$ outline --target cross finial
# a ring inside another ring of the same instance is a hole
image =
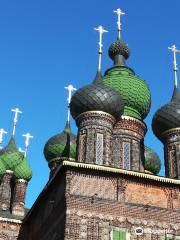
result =
[[[98,42],[99,46],[99,48],[98,55],[99,53],[98,66],[98,71],[101,71],[101,67],[102,57],[102,46],[103,48],[102,39],[103,33],[109,32],[102,27],[104,26],[99,26],[98,28],[94,28],[94,30],[99,32],[99,44]]]
[[[175,44],[170,47],[167,48],[173,52],[173,62],[174,70],[173,68],[174,72],[174,82],[176,89],[178,86],[177,71],[178,71],[176,57],[176,53],[180,53],[180,50],[177,50],[177,48]]]
[[[74,91],[78,90],[74,87],[72,86],[74,85],[69,84],[71,85],[69,85],[66,87],[65,88],[68,92],[68,100],[67,98],[68,106],[68,113],[67,120],[69,124],[70,121],[70,104],[72,96],[73,91]]]
[[[22,112],[22,110],[21,112],[19,108],[14,108],[16,109],[12,109],[10,110],[16,114],[14,114],[13,125],[13,131],[12,135],[15,136],[16,127],[18,120],[18,115],[23,113]]]
[[[19,152],[20,152],[24,154],[25,154],[25,150],[24,150],[20,147],[18,148]]]
[[[121,15],[125,15],[125,13],[119,8],[113,11],[113,12],[117,14],[118,18],[117,24],[118,28],[118,39],[122,38],[121,37],[121,29],[122,31],[121,27],[122,23],[121,25]]]
[[[31,140],[33,137],[30,133],[26,133],[26,134],[21,135],[24,137],[25,137],[25,149],[24,153],[25,157],[27,156],[27,152],[29,145],[30,138]]]
[[[2,145],[3,139],[4,134],[8,134],[7,133],[2,127],[0,130],[0,145],[1,143]]]

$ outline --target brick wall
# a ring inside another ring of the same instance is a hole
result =
[[[21,231],[20,240],[35,240],[39,239],[44,240],[84,240],[111,240],[113,229],[118,229],[126,232],[130,240],[137,239],[157,239],[161,240],[165,239],[165,230],[169,234],[180,235],[180,194],[180,190],[178,186],[161,182],[119,174],[114,174],[106,172],[84,169],[75,169],[67,167],[69,169],[64,172],[60,171],[44,193],[40,197],[29,216],[26,220]],[[137,227],[142,227],[144,231],[144,235],[138,238],[135,232]]]

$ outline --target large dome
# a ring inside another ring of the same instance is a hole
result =
[[[73,95],[70,106],[72,116],[75,118],[79,115],[84,112],[91,111],[102,111],[110,114],[116,118],[117,119],[121,117],[124,107],[123,101],[122,99],[118,93],[110,87],[103,84],[101,80],[97,79],[99,80],[91,84],[82,88],[81,88]]]
[[[145,81],[136,76],[132,70],[126,67],[122,66],[115,66],[110,69],[106,71],[104,78],[104,84],[116,90],[119,94],[123,98],[125,107],[124,106],[124,111],[123,115],[133,117],[141,120],[145,118],[149,112],[150,111],[151,101],[151,96],[150,91]]]
[[[160,139],[161,139],[161,137],[164,132],[174,128],[179,128],[180,126],[180,94],[178,89],[176,88],[175,87],[171,101],[167,104],[159,109],[155,114],[153,118],[152,124],[152,128],[155,135]]]
[[[147,147],[145,147],[145,170],[146,170],[156,175],[157,174],[158,174],[161,168],[161,162],[159,157],[156,152],[154,152],[151,148]]]
[[[62,133],[56,135],[50,138],[46,144],[44,148],[44,155],[47,161],[49,161],[49,162],[54,159],[60,157],[75,158],[76,156],[76,137],[71,131],[70,125],[67,121],[67,123]]]

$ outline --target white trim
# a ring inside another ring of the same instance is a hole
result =
[[[8,218],[4,218],[0,217],[0,221],[7,222],[15,223],[22,224],[22,221],[20,220],[12,219]]]
[[[63,166],[69,166],[79,168],[91,169],[104,171],[106,172],[110,172],[123,174],[131,176],[136,176],[142,178],[150,179],[156,181],[168,183],[180,185],[180,180],[176,179],[168,178],[161,176],[157,176],[150,174],[140,172],[130,171],[118,168],[103,166],[98,165],[94,164],[84,163],[68,161],[63,161]]]

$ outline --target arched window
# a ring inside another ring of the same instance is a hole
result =
[[[96,142],[96,164],[101,165],[103,164],[103,134],[99,133],[97,133]]]
[[[123,168],[129,170],[130,170],[130,143],[126,142],[124,142],[123,145]]]

